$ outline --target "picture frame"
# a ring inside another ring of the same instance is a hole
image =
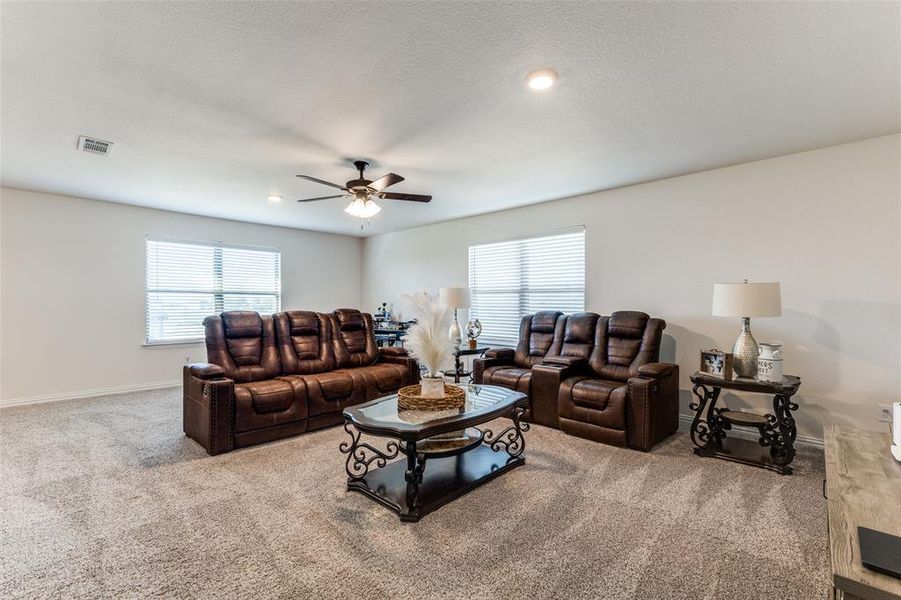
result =
[[[704,375],[710,377],[730,381],[733,379],[733,354],[724,352],[717,349],[706,350],[700,352],[700,359],[699,372]]]

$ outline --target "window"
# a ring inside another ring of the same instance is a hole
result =
[[[585,301],[585,228],[518,240],[472,246],[469,249],[469,285],[472,297],[470,318],[479,318],[485,332],[481,340],[492,344],[515,345],[519,336],[519,326],[522,316],[542,310],[558,310],[568,313],[584,311]]]
[[[202,321],[206,316],[232,310],[252,310],[266,314],[280,311],[280,252],[276,249],[246,247],[211,242],[177,241],[148,237],[146,241],[146,282],[145,315],[147,344],[181,342],[202,340],[204,336]]]

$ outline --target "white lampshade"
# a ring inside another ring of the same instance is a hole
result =
[[[716,283],[714,287],[712,312],[713,316],[736,317],[776,317],[782,315],[781,302],[781,290],[779,282],[768,282],[766,283]]]
[[[470,292],[469,288],[451,287],[440,288],[439,295],[439,303],[447,308],[460,309],[470,308]]]

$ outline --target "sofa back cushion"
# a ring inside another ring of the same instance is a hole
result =
[[[272,316],[262,316],[252,311],[225,311],[219,316],[210,316],[204,319],[205,334],[208,362],[218,365],[224,369],[226,376],[240,383],[263,380],[275,377],[280,374],[280,365]]]
[[[328,315],[309,311],[287,311],[273,315],[276,331],[277,343],[283,374],[315,374],[335,369],[336,364],[333,347],[331,321]]]
[[[334,352],[339,368],[368,366],[375,363],[379,355],[374,333],[374,328],[371,315],[355,309],[337,309],[330,315],[333,332],[332,336]]]
[[[526,315],[521,322],[519,340],[515,352],[514,361],[516,365],[522,368],[530,368],[535,364],[540,363],[549,351],[554,341],[558,326],[558,320],[561,330],[558,335],[562,335],[562,328],[563,322],[560,318],[562,314],[560,311],[541,311],[531,315]]]
[[[559,319],[558,327],[562,333],[556,336],[547,354],[548,358],[556,356],[589,359],[593,351],[596,337],[596,328],[600,316],[594,313],[585,312],[568,315]]]
[[[633,311],[614,312],[610,317],[601,317],[598,321],[596,329],[595,344],[589,362],[592,369],[600,378],[610,380],[625,382],[630,377],[637,375],[639,366],[659,361],[659,351],[662,332],[666,325],[663,320],[649,317],[646,313]]]

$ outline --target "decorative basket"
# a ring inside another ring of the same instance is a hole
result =
[[[421,385],[416,385],[408,386],[401,388],[398,392],[397,402],[399,408],[410,410],[443,410],[464,407],[466,397],[465,390],[457,386],[445,384],[444,389],[446,395],[442,398],[426,398],[421,396]]]

